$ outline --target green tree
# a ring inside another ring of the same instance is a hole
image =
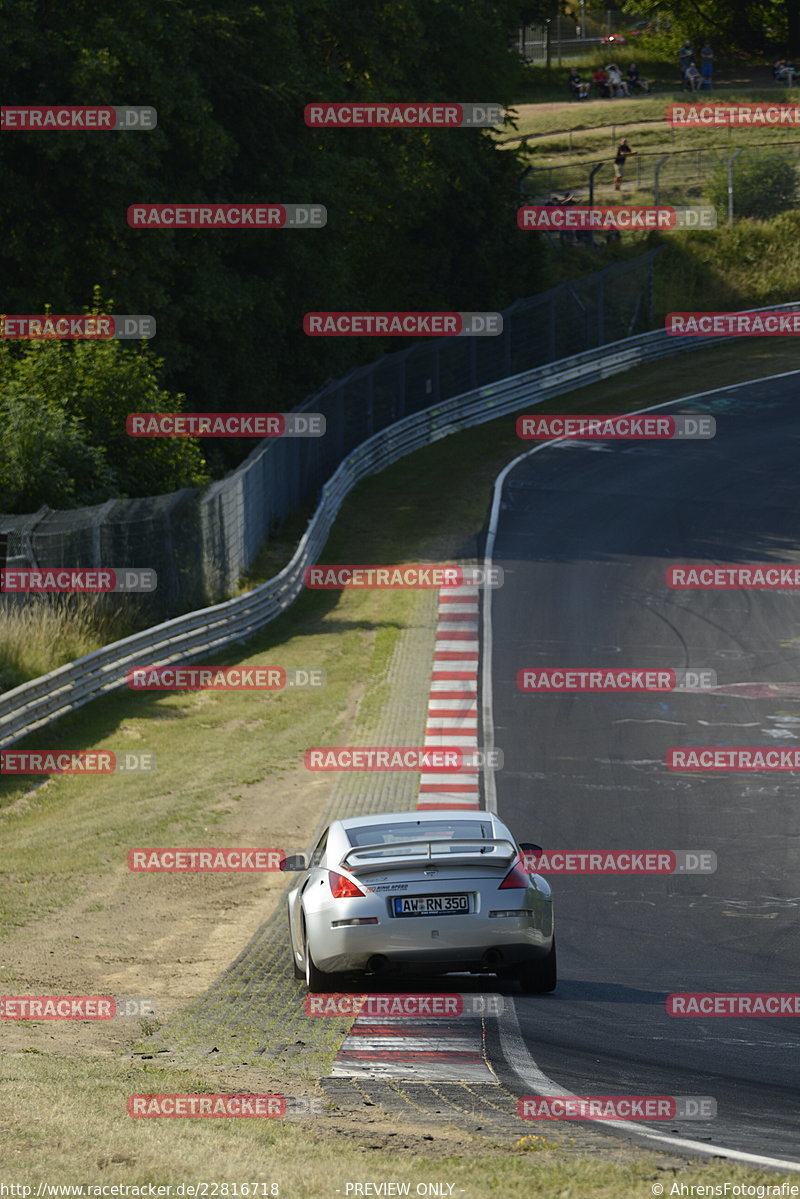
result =
[[[148,348],[114,341],[99,341],[0,343],[0,512],[26,512],[45,504],[55,508],[67,508],[102,502],[109,498],[160,494],[208,482],[209,476],[197,441],[182,439],[136,439],[126,434],[126,416],[133,411],[183,411],[184,397],[165,390],[159,381],[162,364]]]
[[[400,345],[355,339],[307,339],[302,331],[302,315],[313,308],[498,308],[538,288],[543,257],[540,239],[521,236],[514,222],[515,180],[521,168],[515,152],[496,150],[488,131],[312,130],[304,124],[303,108],[311,100],[442,99],[512,102],[519,64],[507,44],[525,6],[517,0],[266,0],[189,0],[182,4],[148,0],[108,6],[77,0],[0,0],[4,34],[0,57],[6,102],[148,104],[158,109],[158,127],[150,132],[4,134],[0,140],[3,306],[7,312],[37,313],[47,299],[56,311],[73,313],[98,279],[120,311],[155,315],[166,386],[190,395],[192,409],[277,410],[288,408],[324,381]],[[177,201],[317,201],[328,206],[328,227],[315,233],[131,230],[124,217],[130,203]],[[248,452],[250,443],[229,442],[214,449],[219,464]]]

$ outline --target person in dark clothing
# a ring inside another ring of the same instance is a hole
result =
[[[707,39],[701,49],[701,68],[702,82],[701,86],[706,90],[711,89],[714,70],[714,51]]]
[[[630,63],[626,75],[629,91],[633,90],[642,91],[646,93],[650,93],[652,85],[650,81],[641,77],[636,64]]]
[[[629,145],[627,138],[623,137],[618,145],[614,161],[615,171],[615,177],[614,184],[615,190],[620,190],[622,185],[622,181],[625,162],[629,156],[635,153]]]
[[[590,88],[590,82],[582,80],[576,68],[572,67],[569,72],[568,78],[568,82],[571,93],[580,100],[587,99]]]

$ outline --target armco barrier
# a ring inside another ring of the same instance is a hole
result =
[[[660,330],[636,336],[546,365],[451,398],[393,424],[361,444],[346,457],[322,489],[320,502],[290,563],[278,575],[240,597],[171,620],[114,643],[3,694],[0,698],[0,748],[7,747],[69,712],[125,684],[126,672],[134,666],[161,666],[194,661],[247,638],[287,609],[302,591],[304,569],[316,561],[345,497],[361,480],[380,471],[407,454],[451,434],[536,404],[547,398],[598,381],[644,363],[683,351],[720,343],[728,338],[675,338]],[[800,303],[773,306],[761,311],[797,311]]]

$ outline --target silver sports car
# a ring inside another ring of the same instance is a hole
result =
[[[347,975],[443,974],[450,972],[488,973],[518,980],[526,993],[547,993],[556,987],[556,958],[551,891],[545,879],[524,869],[520,850],[535,851],[541,847],[518,842],[497,815],[484,811],[468,812],[443,809],[351,818],[330,823],[307,863],[301,862],[302,874],[288,898],[290,940],[295,973],[313,992],[342,990]]]

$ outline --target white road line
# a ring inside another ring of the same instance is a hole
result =
[[[531,1055],[522,1035],[515,1004],[507,1001],[504,1005],[504,1013],[499,1019],[499,1033],[505,1059],[514,1071],[534,1094],[570,1098],[576,1098],[573,1093],[551,1080],[539,1067]],[[630,1121],[613,1121],[613,1128],[646,1140],[714,1157],[722,1156],[738,1161],[796,1171],[800,1169],[800,1161],[790,1161],[723,1147],[659,1132]],[[610,1127],[610,1121],[586,1117],[606,1128]]]

